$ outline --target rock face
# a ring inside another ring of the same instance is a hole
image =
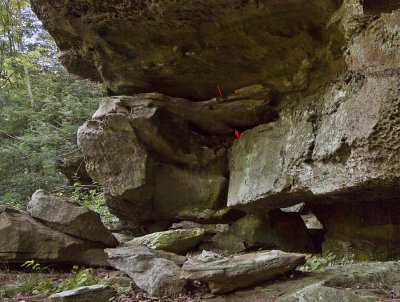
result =
[[[238,90],[232,95],[222,100],[213,99],[205,102],[192,103],[183,99],[170,98],[159,94],[144,94],[131,97],[116,97],[104,99],[100,107],[91,120],[81,127],[78,132],[78,143],[85,157],[87,169],[93,178],[104,186],[107,196],[107,201],[111,210],[123,220],[134,220],[143,225],[152,225],[155,221],[170,220],[177,217],[196,219],[210,221],[215,219],[223,221],[225,216],[229,216],[229,211],[218,213],[225,205],[227,186],[226,146],[232,138],[222,134],[232,130],[235,125],[249,127],[258,121],[272,118],[273,110],[269,103],[271,99],[269,90],[259,84],[254,86]],[[203,131],[220,133],[210,138]]]
[[[28,205],[28,212],[31,216],[40,220],[47,225],[60,231],[78,238],[86,239],[91,241],[100,242],[110,247],[115,247],[119,244],[114,236],[105,227],[101,221],[99,214],[85,207],[79,205],[66,198],[54,196],[41,189],[33,193],[31,200]]]
[[[126,243],[129,244],[142,244],[148,246],[149,248],[162,250],[178,254],[182,254],[194,249],[200,244],[205,235],[205,229],[197,228],[183,230],[181,229],[153,233],[142,237],[138,237]]]
[[[383,194],[389,197],[399,193],[398,183],[400,174],[400,150],[397,145],[400,138],[399,128],[400,118],[397,108],[400,108],[399,91],[400,81],[398,76],[390,75],[383,77],[365,77],[352,76],[332,86],[322,95],[314,100],[310,98],[308,106],[301,104],[297,110],[282,111],[280,119],[274,123],[259,126],[242,134],[241,139],[236,141],[231,150],[230,157],[230,177],[228,199],[228,205],[250,208],[271,208],[289,206],[300,201],[333,200],[350,198],[350,192],[360,199],[372,200]]]
[[[283,104],[279,120],[247,131],[234,143],[229,156],[230,173],[228,205],[252,211],[289,206],[302,201],[315,203],[316,214],[327,230],[324,250],[344,250],[346,245],[360,259],[397,257],[397,248],[399,222],[397,216],[400,206],[396,199],[400,191],[400,149],[398,143],[400,139],[400,91],[399,66],[400,38],[398,27],[400,16],[399,11],[388,14],[383,14],[381,18],[368,24],[364,31],[354,36],[349,43],[349,51],[346,56],[349,67],[354,73],[338,80],[319,93],[310,96],[294,107]],[[374,209],[379,209],[379,218],[367,219],[375,215]],[[351,215],[341,211],[340,207],[350,209]],[[361,207],[360,212],[353,207]]]
[[[139,0],[116,3],[112,1],[68,1],[32,0],[32,6],[62,50],[61,61],[70,72],[105,83],[109,93],[114,95],[157,91],[168,95],[201,99],[205,99],[215,94],[216,83],[223,83],[223,90],[229,93],[236,89],[256,83],[270,84],[283,91],[294,91],[303,89],[314,79],[320,81],[317,70],[328,72],[337,68],[337,61],[341,61],[339,47],[340,36],[334,37],[335,45],[329,44],[332,33],[324,28],[330,16],[338,7],[338,1],[330,0],[313,1],[301,0],[292,0],[288,2],[263,0],[255,1],[224,0],[210,1],[159,1],[155,3]]]
[[[289,272],[305,262],[305,256],[300,254],[292,254],[274,250],[272,251],[246,254],[230,257],[224,257],[214,253],[205,251],[201,254],[192,258],[185,262],[182,268],[182,278],[189,279],[199,280],[207,283],[212,292],[216,294],[224,293],[260,283],[264,281],[270,280]]]
[[[186,220],[202,223],[231,223],[247,214],[264,216],[303,202],[323,225],[325,251],[347,249],[361,259],[398,257],[398,221],[400,185],[400,58],[400,1],[342,0],[236,1],[125,1],[121,2],[84,0],[70,1],[31,0],[33,8],[55,39],[62,52],[61,59],[68,70],[81,76],[102,81],[107,94],[95,115],[78,130],[78,141],[90,176],[104,187],[109,208],[127,225],[144,233],[165,230],[174,222]],[[277,235],[275,242],[288,241],[297,224],[284,223],[283,214],[275,225],[268,224],[269,234]],[[252,243],[242,240],[232,248],[240,250]],[[225,243],[238,236],[226,233]],[[215,98],[218,83],[222,96]],[[240,138],[236,139],[234,130],[240,132]],[[296,250],[298,246],[281,248]],[[343,214],[340,207],[350,210]],[[372,218],[375,208],[379,214]]]
[[[76,238],[53,229],[36,220],[27,214],[10,208],[0,207],[0,261],[5,261],[13,263],[22,263],[28,260],[36,259],[34,260],[40,263],[53,262],[64,262],[76,264],[103,266],[101,265],[107,265],[106,256],[103,250],[105,245]]]
[[[163,258],[158,251],[154,251],[143,245],[132,245],[127,247],[121,247],[114,249],[106,249],[105,251],[108,255],[108,261],[111,266],[128,274],[133,280],[137,286],[146,291],[152,296],[178,295],[184,292],[184,286],[186,282],[180,278],[181,269],[176,263],[170,260]]]

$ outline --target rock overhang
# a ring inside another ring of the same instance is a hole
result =
[[[329,19],[342,3],[337,0],[310,1],[306,0],[274,1],[259,0],[255,1],[229,1],[225,0],[207,1],[110,1],[95,1],[91,0],[69,1],[31,0],[33,8],[54,38],[61,51],[61,61],[69,71],[84,77],[104,82],[109,95],[142,93],[156,91],[167,95],[197,100],[208,99],[215,95],[215,84],[220,83],[227,94],[239,88],[257,83],[269,86],[281,92],[297,91],[320,85],[325,75],[342,66],[341,37],[334,26],[326,27]]]

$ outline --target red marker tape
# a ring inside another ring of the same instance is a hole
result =
[[[239,140],[240,136],[240,135],[237,129],[235,129],[235,135]]]
[[[217,84],[217,88],[221,97],[223,96],[222,93],[221,89],[219,84]]]

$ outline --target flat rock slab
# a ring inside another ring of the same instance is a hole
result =
[[[195,228],[193,229],[185,229],[171,230],[162,232],[158,232],[139,237],[127,242],[127,244],[143,244],[153,249],[162,250],[175,253],[180,254],[187,252],[193,249],[200,244],[205,235],[205,230],[200,228]]]
[[[55,196],[39,188],[32,196],[31,200],[28,205],[28,211],[31,216],[40,220],[47,225],[64,233],[80,238],[102,243],[109,247],[115,247],[119,245],[118,241],[107,228],[103,225],[99,214],[66,198]]]
[[[261,283],[265,281],[277,278],[301,265],[305,263],[305,256],[302,254],[286,253],[278,250],[272,250],[229,257],[225,257],[212,252],[203,251],[203,253],[190,259],[183,264],[181,277],[184,279],[197,280],[208,283],[210,290],[215,294],[221,294]]]
[[[91,286],[85,286],[70,290],[61,292],[53,295],[49,296],[49,301],[66,302],[107,302],[116,295],[112,288],[102,285],[93,285]]]
[[[108,261],[111,266],[125,273],[132,278],[136,285],[147,292],[152,296],[169,296],[183,294],[186,281],[180,278],[181,268],[176,264],[180,262],[179,256],[168,253],[153,250],[143,245],[131,245],[126,247],[121,247],[114,249],[106,249],[105,251],[108,255]],[[166,259],[167,256],[171,260]]]

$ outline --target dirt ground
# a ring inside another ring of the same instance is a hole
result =
[[[162,298],[151,297],[145,292],[136,287],[127,276],[120,272],[109,269],[96,269],[91,272],[96,280],[107,280],[111,286],[119,292],[113,301],[120,302],[196,302],[204,301],[209,302],[271,302],[275,301],[281,296],[297,288],[303,288],[321,278],[320,274],[314,273],[302,273],[298,272],[291,276],[283,277],[278,280],[267,282],[259,286],[252,289],[238,291],[230,295],[218,296],[210,294],[206,286],[198,282],[193,283],[188,286],[188,294],[177,297],[160,297]],[[28,272],[19,268],[0,268],[0,302],[7,302],[21,301],[32,302],[41,302],[45,301],[48,295],[44,294],[34,294],[28,290],[26,286],[10,297],[1,298],[1,292],[10,287],[14,286],[23,280],[29,280],[32,276],[47,280],[51,279],[55,288],[64,280],[71,278],[70,268],[54,269],[39,273],[33,272]],[[388,296],[378,302],[400,302],[400,300]],[[346,290],[355,291],[358,288],[349,288]]]

